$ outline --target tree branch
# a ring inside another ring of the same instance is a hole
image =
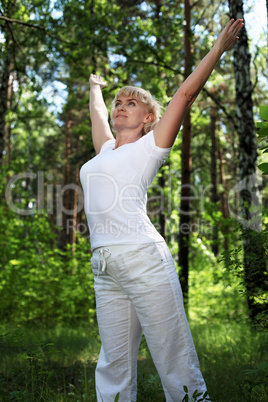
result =
[[[20,50],[23,55],[24,57],[25,55],[25,54],[16,38],[16,37],[11,27],[11,24],[9,23],[7,23],[7,25],[11,35],[14,42],[17,46],[19,50]],[[14,61],[16,65],[15,57],[15,53],[14,55]]]
[[[217,100],[213,94],[209,92],[204,86],[202,90],[206,93],[209,98],[211,98],[214,103],[223,111],[226,116],[232,123],[235,129],[237,129],[237,125],[233,116],[230,115],[227,111],[224,105],[223,105]]]
[[[161,61],[159,62],[147,61],[143,61],[132,58],[128,53],[122,50],[121,53],[129,60],[134,63],[152,65],[158,67],[162,67],[167,69],[179,75],[183,76],[185,75],[175,68],[170,67],[170,66],[165,63]]]
[[[38,29],[43,31],[44,33],[52,38],[68,44],[76,44],[73,42],[69,42],[64,40],[58,36],[56,35],[52,35],[45,27],[33,24],[32,24],[22,21],[15,19],[11,19],[7,17],[3,16],[0,16],[0,20],[3,20],[9,23],[14,23],[29,27],[34,29]]]

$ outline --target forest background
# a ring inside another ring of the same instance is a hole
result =
[[[24,334],[64,329],[65,337],[72,328],[87,328],[89,340],[97,337],[93,277],[90,266],[90,240],[83,208],[83,196],[79,176],[80,167],[94,156],[88,107],[89,77],[91,73],[102,75],[109,85],[103,92],[108,109],[118,88],[127,85],[141,86],[149,90],[165,107],[180,84],[210,49],[215,38],[231,17],[245,17],[246,25],[234,50],[224,55],[185,120],[170,156],[158,174],[148,194],[148,215],[166,240],[174,258],[182,285],[186,309],[192,328],[198,328],[198,333],[212,324],[223,333],[225,328],[236,328],[235,338],[247,334],[247,343],[262,338],[255,346],[262,358],[247,365],[253,370],[254,380],[247,389],[262,401],[268,367],[263,363],[267,330],[267,175],[267,108],[267,26],[260,24],[257,14],[255,23],[260,25],[253,38],[247,31],[247,15],[257,10],[260,0],[244,1],[204,0],[195,2],[175,0],[132,1],[100,0],[1,0],[0,5],[0,133],[1,167],[0,239],[1,251],[0,285],[2,334],[0,345],[10,354]],[[1,388],[3,394],[28,392],[26,385],[6,386],[7,377],[12,384],[13,373],[1,368]],[[23,354],[30,366],[48,357],[43,351],[49,343],[38,345],[39,358],[29,359],[34,350]],[[41,374],[48,380],[52,374],[42,366]],[[35,380],[39,385],[42,375]],[[31,379],[32,393],[36,396]],[[264,127],[258,132],[257,125]]]

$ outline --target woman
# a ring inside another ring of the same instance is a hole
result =
[[[92,253],[91,263],[94,275],[98,324],[102,345],[96,371],[96,388],[98,401],[111,402],[119,392],[119,400],[125,402],[136,401],[137,375],[137,357],[142,331],[144,332],[153,360],[160,376],[167,401],[182,401],[185,394],[182,386],[187,386],[190,396],[196,390],[206,393],[206,386],[200,370],[197,356],[184,311],[181,289],[172,258],[164,240],[151,223],[146,213],[146,193],[161,165],[168,156],[184,118],[185,113],[195,100],[222,54],[232,47],[243,24],[242,20],[230,20],[226,27],[219,36],[211,50],[194,71],[179,88],[160,120],[160,106],[152,97],[150,93],[139,88],[125,87],[118,92],[113,103],[111,114],[111,123],[116,135],[115,140],[108,122],[108,113],[102,97],[101,90],[106,84],[101,77],[90,75],[90,107],[93,141],[97,156],[85,164],[81,169],[81,179],[85,196],[85,210],[89,224]]]

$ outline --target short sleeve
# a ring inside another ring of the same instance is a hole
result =
[[[150,132],[142,137],[143,145],[147,153],[160,161],[163,163],[168,157],[172,148],[173,147],[167,148],[162,148],[157,146],[155,142],[153,131],[150,131]]]
[[[154,139],[153,130],[141,138],[142,144],[145,151],[144,160],[145,158],[145,164],[143,165],[142,178],[142,183],[143,187],[147,190],[150,186],[158,171],[162,165],[168,157],[170,152],[172,148],[161,148],[156,145]]]

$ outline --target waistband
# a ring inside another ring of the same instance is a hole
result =
[[[164,244],[165,244],[165,240],[160,242],[154,242],[138,244],[126,244],[114,245],[102,247],[98,247],[93,250],[92,254],[92,258],[96,259],[97,257],[98,263],[98,274],[104,272],[106,268],[107,264],[107,261],[110,256],[116,257],[117,255],[126,253],[132,251],[141,251],[148,248],[153,245]]]

